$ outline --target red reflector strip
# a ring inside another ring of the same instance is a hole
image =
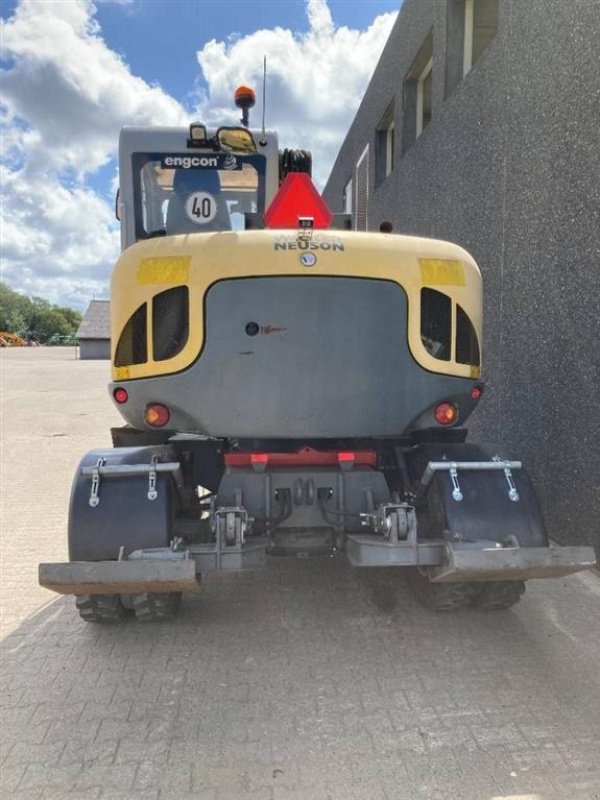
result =
[[[369,450],[349,452],[343,451],[318,451],[307,447],[295,452],[285,453],[281,452],[263,453],[237,452],[226,453],[224,457],[225,465],[229,467],[247,467],[260,464],[267,464],[272,467],[299,466],[337,466],[338,464],[352,462],[357,465],[370,466],[376,466],[376,454],[374,450]]]

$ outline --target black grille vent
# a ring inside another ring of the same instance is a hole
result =
[[[147,360],[147,317],[146,304],[142,304],[134,313],[128,321],[119,339],[116,350],[114,363],[116,367],[145,363]]]
[[[468,316],[462,308],[457,305],[456,314],[456,361],[459,363],[468,364],[476,366],[480,366],[480,354],[478,341],[476,333],[472,323]]]
[[[180,352],[187,342],[189,334],[189,294],[187,286],[178,286],[160,293],[153,298],[152,318],[153,338],[153,356],[155,361],[160,361],[172,358]]]
[[[451,337],[452,305],[450,297],[436,290],[424,287],[421,291],[421,337],[423,344],[430,355],[441,360],[450,360],[451,350]]]

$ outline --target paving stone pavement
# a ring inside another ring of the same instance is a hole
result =
[[[60,598],[36,585],[37,561],[66,558],[66,518],[71,477],[83,451],[109,442],[108,428],[120,421],[107,396],[108,362],[77,362],[68,348],[2,350],[2,575],[0,797],[33,800],[101,798],[105,800],[419,800],[599,800],[600,791],[600,581],[596,573],[531,583],[521,603],[510,612],[436,615],[417,606],[401,573],[352,570],[342,559],[272,560],[266,572],[210,577],[201,594],[185,600],[182,616],[176,623],[145,626],[132,621],[116,627],[91,626],[79,620],[71,598]]]

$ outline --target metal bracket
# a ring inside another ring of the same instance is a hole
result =
[[[106,457],[99,458],[94,467],[83,467],[81,471],[82,476],[91,476],[92,480],[89,501],[90,507],[97,507],[100,501],[99,494],[100,481],[102,477],[121,477],[148,476],[147,500],[153,501],[158,497],[157,486],[157,479],[158,473],[172,472],[176,481],[180,470],[180,462],[158,462],[158,456],[154,455],[149,463],[133,464],[106,464]]]
[[[504,471],[509,489],[508,496],[513,501],[519,501],[519,496],[512,475],[512,470],[521,468],[523,464],[519,461],[506,461],[495,455],[491,461],[471,462],[459,462],[451,461],[429,462],[422,476],[419,484],[412,497],[414,503],[418,502],[422,497],[435,476],[436,472],[443,471],[448,471],[452,485],[452,497],[457,502],[461,502],[463,496],[458,479],[458,471],[495,471],[500,470]]]
[[[230,554],[242,553],[249,522],[248,512],[243,506],[234,506],[232,507],[221,507],[212,511],[211,527],[216,541],[214,548],[214,568],[220,571],[223,560]]]
[[[156,500],[158,496],[157,487],[157,476],[156,467],[158,458],[155,454],[151,459],[149,472],[148,473],[148,485],[147,498],[150,502]]]
[[[216,534],[218,547],[240,547],[244,544],[246,533],[248,526],[248,513],[246,509],[240,506],[233,507],[222,507],[214,511],[213,522],[213,529]]]
[[[509,488],[508,495],[511,501],[517,502],[520,498],[517,490],[512,476],[512,472],[510,466],[508,466],[508,462],[505,462],[497,455],[493,457],[493,461],[494,461],[500,464],[504,467],[504,472],[507,483]]]
[[[417,522],[416,513],[414,507],[404,503],[388,503],[379,505],[375,511],[361,514],[362,526],[371,528],[376,533],[382,535],[386,541],[395,542],[415,538],[411,535],[416,532]]]
[[[452,493],[453,499],[457,502],[463,501],[463,495],[461,491],[460,486],[458,479],[458,475],[456,465],[453,465],[449,471],[450,477],[452,484]]]
[[[106,458],[99,458],[96,463],[95,467],[93,467],[91,472],[92,478],[89,502],[90,507],[98,507],[100,500],[99,496],[100,476],[100,469],[106,462]]]

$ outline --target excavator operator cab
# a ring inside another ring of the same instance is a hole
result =
[[[236,128],[222,128],[209,135],[203,125],[204,138],[198,141],[193,128],[124,128],[121,133],[119,154],[120,190],[117,199],[117,217],[121,223],[121,244],[123,250],[136,242],[153,237],[242,230],[247,227],[250,215],[262,215],[277,191],[279,184],[279,154],[276,134],[269,132],[254,132]]]

